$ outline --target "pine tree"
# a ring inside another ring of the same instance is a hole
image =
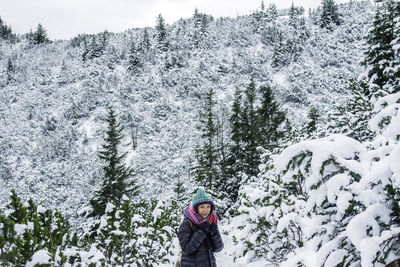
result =
[[[286,118],[285,112],[281,110],[280,105],[275,101],[271,86],[267,85],[260,88],[262,92],[262,96],[261,105],[257,110],[257,114],[258,122],[257,122],[259,133],[259,145],[268,150],[272,152],[274,148],[279,147],[279,141],[283,138],[285,133],[281,128]]]
[[[217,161],[218,163],[215,146],[215,141],[217,130],[215,124],[215,116],[213,112],[214,106],[214,90],[211,88],[206,94],[206,99],[205,104],[203,110],[200,114],[200,121],[201,125],[200,127],[202,140],[204,140],[202,145],[197,153],[197,157],[196,176],[195,180],[200,184],[211,190],[214,189],[215,184],[218,177],[216,165]]]
[[[399,54],[395,50],[399,43],[399,36],[400,32],[395,30],[399,27],[398,22],[400,18],[400,3],[397,1],[390,0],[385,2],[377,8],[374,19],[372,28],[367,37],[367,42],[368,48],[365,54],[366,58],[365,59],[364,64],[369,67],[367,75],[366,95],[370,97],[381,89],[390,92],[398,90],[396,84],[400,78],[400,74],[398,70],[398,66],[395,65],[398,61]]]
[[[286,65],[288,63],[287,58],[287,53],[286,46],[282,32],[279,32],[277,36],[277,40],[275,42],[274,46],[272,59],[271,66],[274,68],[279,68]]]
[[[350,81],[349,87],[352,95],[344,104],[335,106],[334,110],[328,115],[328,131],[335,133],[341,133],[353,138],[361,142],[372,140],[374,133],[369,128],[368,123],[373,114],[373,108],[371,103],[368,98],[364,94],[363,88],[356,81]]]
[[[333,25],[339,25],[340,21],[338,9],[336,5],[333,0],[322,0],[322,10],[320,20],[320,25],[322,28],[326,28],[330,30],[332,30],[333,29]]]
[[[67,262],[73,263],[77,258],[70,253],[68,256],[64,254],[65,249],[74,247],[77,251],[77,235],[71,231],[69,224],[58,211],[54,211],[37,206],[30,198],[27,205],[23,203],[13,189],[11,192],[10,201],[6,206],[6,211],[0,210],[0,260],[3,266],[25,266],[27,263],[37,251],[45,251],[48,256],[48,264],[56,264],[61,265]]]
[[[113,201],[116,205],[120,205],[122,196],[125,195],[132,197],[138,195],[139,191],[138,187],[133,179],[133,171],[130,167],[126,167],[123,161],[127,154],[128,153],[120,153],[119,146],[123,137],[123,128],[117,120],[117,116],[111,107],[109,108],[109,112],[107,120],[108,125],[108,129],[106,133],[105,144],[102,145],[103,150],[99,151],[99,158],[105,162],[103,169],[104,174],[102,184],[100,189],[96,191],[94,197],[89,201],[94,211],[88,216],[95,217],[100,216],[104,214],[107,203],[112,203]]]
[[[258,133],[257,122],[258,122],[256,109],[255,107],[256,87],[253,77],[250,83],[246,89],[244,93],[245,96],[241,115],[242,127],[243,136],[242,137],[243,145],[245,153],[245,157],[243,167],[246,174],[250,176],[257,175],[258,171],[258,166],[260,163],[259,153],[257,150],[258,142],[257,144]]]
[[[267,10],[267,14],[269,22],[271,22],[276,21],[276,20],[278,17],[278,10],[275,4],[273,3],[271,3],[268,8]]]
[[[306,126],[306,133],[310,135],[316,131],[317,130],[317,126],[320,116],[319,112],[317,108],[313,106],[314,107],[311,107],[308,113],[308,119],[309,121]]]
[[[40,24],[38,24],[36,31],[33,33],[31,41],[32,44],[36,45],[49,43],[50,41],[47,36],[47,32],[45,28]]]
[[[0,17],[0,38],[6,40],[11,40],[14,38],[14,34],[13,36],[11,27],[7,26]]]
[[[128,70],[129,70],[133,73],[135,73],[139,71],[142,65],[141,59],[140,58],[140,54],[133,40],[131,40],[130,48],[129,52],[128,65]]]
[[[142,238],[139,239],[139,257],[137,261],[138,266],[143,266],[154,267],[169,263],[167,256],[171,256],[172,240],[176,234],[173,230],[173,226],[177,223],[173,221],[171,206],[167,206],[163,201],[154,198],[144,204],[144,208],[141,214],[142,214],[144,220],[141,226],[145,229],[144,233],[142,234]]]
[[[141,48],[143,51],[147,51],[150,50],[151,46],[151,44],[149,34],[147,29],[146,26],[143,30],[142,38],[141,43]]]
[[[7,62],[7,66],[6,70],[7,76],[7,83],[9,83],[13,78],[14,73],[15,71],[15,67],[10,57]]]
[[[232,114],[230,118],[230,125],[231,133],[230,137],[232,145],[230,147],[229,157],[229,161],[231,168],[231,174],[234,175],[238,174],[243,171],[243,167],[245,155],[244,155],[242,138],[244,134],[241,120],[242,110],[241,104],[242,100],[242,93],[240,89],[236,87],[234,99],[232,107]]]
[[[161,14],[159,14],[158,18],[157,16],[157,21],[155,29],[156,29],[157,43],[157,48],[162,51],[167,51],[168,49],[169,44],[168,43],[168,36],[167,29],[164,18],[163,18]]]

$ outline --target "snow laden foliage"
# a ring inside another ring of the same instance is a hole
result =
[[[103,264],[117,266],[129,265],[127,266],[158,266],[171,261],[172,239],[176,234],[171,216],[172,212],[168,206],[163,202],[155,199],[150,200],[149,203],[137,204],[133,203],[125,196],[120,207],[108,202],[104,215],[97,220],[89,221],[86,225],[84,230],[87,244],[87,247],[94,245],[104,256]]]
[[[84,231],[74,231],[63,217],[60,212],[47,209],[41,206],[36,206],[31,199],[27,204],[23,204],[21,200],[13,191],[11,195],[11,199],[5,210],[0,210],[0,259],[3,265],[22,266],[71,266],[165,266],[172,261],[171,252],[174,248],[172,241],[176,228],[171,217],[171,208],[161,201],[153,199],[145,204],[133,204],[128,198],[124,197],[120,208],[108,202],[105,214],[97,220],[87,221]],[[92,231],[93,225],[96,224],[96,230]]]
[[[76,253],[70,254],[71,249],[77,251],[76,247],[78,240],[76,233],[72,232],[69,224],[58,211],[53,211],[40,206],[35,205],[31,198],[25,205],[13,190],[9,202],[6,206],[6,210],[0,210],[0,260],[4,266],[21,266],[26,264],[26,266],[35,266],[35,264],[43,264],[62,265],[70,260],[72,261],[77,258]]]
[[[350,106],[349,111],[357,111],[352,117],[359,120],[360,130],[353,126],[351,120],[339,126],[338,130],[350,135],[335,134],[317,139],[304,141],[290,146],[277,155],[271,156],[272,160],[261,166],[262,172],[253,183],[242,187],[241,192],[241,205],[238,209],[239,215],[232,219],[233,228],[234,240],[240,249],[235,251],[238,262],[245,263],[254,262],[258,264],[288,266],[384,266],[398,257],[400,250],[400,223],[399,219],[400,179],[400,94],[396,88],[399,80],[399,76],[380,77],[381,85],[376,83],[376,75],[390,71],[393,61],[398,60],[399,54],[395,53],[383,70],[376,68],[376,73],[370,72],[374,69],[367,65],[367,73],[372,77],[367,85],[363,84],[367,76],[361,77],[359,85],[367,89],[376,88],[374,92],[367,90],[354,94],[354,100],[349,102]],[[388,1],[379,6],[376,14],[400,7],[398,3]],[[372,108],[362,109],[358,101],[367,103]],[[397,47],[398,37],[390,45]],[[365,130],[373,133],[367,138]],[[370,53],[367,57],[375,56]]]
[[[284,266],[293,266],[299,264],[303,266],[382,266],[394,259],[399,251],[399,213],[400,161],[400,115],[399,111],[400,94],[396,93],[382,98],[375,105],[374,111],[376,115],[370,120],[370,126],[377,136],[372,142],[362,143],[343,135],[333,135],[320,139],[304,141],[289,147],[275,157],[272,165],[267,165],[264,172],[260,177],[261,181],[246,186],[241,190],[242,204],[239,209],[240,215],[232,220],[233,224],[241,222],[235,236],[236,242],[242,244],[243,250],[238,252],[237,257],[246,256],[238,262],[259,260]]]

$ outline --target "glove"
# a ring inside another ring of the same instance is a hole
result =
[[[211,235],[215,235],[217,233],[218,229],[217,225],[213,223],[210,225],[210,231]]]
[[[206,222],[205,222],[200,225],[200,229],[205,233],[208,234],[206,233],[210,233],[210,223]]]

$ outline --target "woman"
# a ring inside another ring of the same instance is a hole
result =
[[[178,233],[178,237],[182,252],[181,267],[216,267],[216,262],[214,252],[220,252],[223,248],[223,243],[217,225],[217,215],[213,212],[215,208],[214,204],[210,196],[204,191],[204,190],[199,189],[195,195],[191,204],[184,212],[184,219],[179,228]]]

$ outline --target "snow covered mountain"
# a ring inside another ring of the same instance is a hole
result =
[[[316,108],[320,116],[316,133],[312,137],[321,139],[307,140],[311,136],[301,136],[279,154],[266,159],[260,166],[260,174],[249,179],[240,189],[239,200],[230,211],[235,217],[225,219],[223,227],[227,244],[225,252],[217,259],[221,266],[253,266],[276,265],[333,266],[350,263],[372,266],[385,257],[379,247],[384,241],[394,245],[394,236],[399,232],[396,219],[391,218],[392,202],[384,200],[398,195],[396,179],[398,154],[398,94],[392,82],[370,102],[372,119],[345,118],[349,124],[368,124],[374,138],[361,140],[338,134],[330,135],[334,105],[344,104],[355,93],[351,80],[366,80],[365,64],[366,38],[372,25],[378,4],[367,1],[353,1],[338,6],[339,16],[338,26],[321,27],[321,8],[307,13],[300,7],[277,11],[271,6],[237,18],[213,18],[196,10],[191,18],[179,20],[171,25],[165,25],[160,15],[154,28],[130,29],[122,33],[100,33],[96,35],[80,35],[70,40],[62,40],[36,45],[29,34],[12,41],[0,39],[0,65],[4,66],[0,81],[0,191],[0,207],[4,207],[12,188],[24,199],[31,198],[49,208],[58,208],[72,223],[79,224],[78,212],[87,205],[95,190],[101,186],[102,164],[97,154],[105,138],[107,107],[113,107],[124,128],[123,150],[127,153],[127,164],[133,168],[145,195],[169,199],[173,193],[173,186],[180,180],[191,192],[196,161],[196,149],[200,143],[199,116],[210,87],[215,91],[217,118],[226,131],[236,88],[247,88],[252,78],[257,85],[256,100],[261,96],[260,85],[271,85],[277,100],[285,109],[292,126],[301,130],[309,121],[308,115],[311,108]],[[382,72],[399,74],[398,68],[391,65]],[[398,56],[398,38],[391,43]],[[367,81],[372,92],[376,77]],[[371,62],[367,62],[367,71],[372,69]]]

